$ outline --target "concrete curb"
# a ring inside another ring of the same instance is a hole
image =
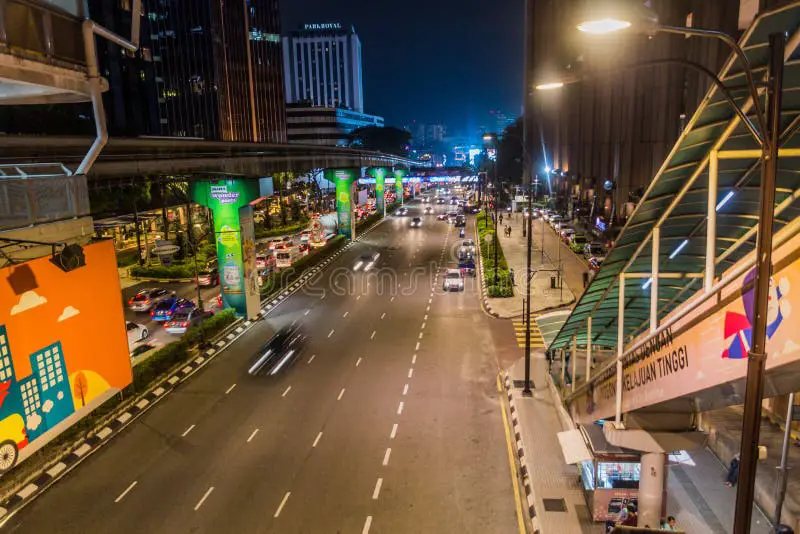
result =
[[[521,467],[522,480],[528,506],[528,511],[529,517],[532,523],[533,534],[542,534],[535,508],[535,496],[533,487],[531,483],[524,446],[522,438],[518,415],[511,390],[512,386],[511,379],[506,371],[503,381],[506,390],[514,435],[516,451]]]
[[[479,269],[478,276],[480,280],[480,296],[481,308],[484,313],[490,317],[498,319],[501,319],[500,315],[491,311],[491,306],[488,299],[487,292],[487,288],[485,280],[483,260],[480,251],[480,244],[478,228],[477,229],[477,222],[474,226],[475,242],[478,248],[478,265]]]
[[[211,342],[212,346],[202,351],[192,360],[149,389],[144,393],[132,399],[122,408],[110,416],[91,431],[88,436],[77,440],[57,461],[50,463],[41,469],[38,474],[31,475],[28,482],[0,504],[0,527],[14,513],[40,496],[43,492],[120,433],[171,392],[179,385],[202,368],[246,333],[258,320],[263,318],[289,297],[307,284],[310,279],[323,270],[333,261],[359,241],[360,237],[348,243],[330,256],[311,268],[299,278],[287,286],[261,301],[261,309],[257,320],[240,320],[222,332]],[[362,232],[362,236],[370,232],[386,219],[382,219]]]

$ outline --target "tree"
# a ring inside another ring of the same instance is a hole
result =
[[[350,135],[350,146],[375,151],[402,156],[408,156],[408,148],[412,137],[410,132],[393,127],[387,127],[367,126],[354,130]]]
[[[302,211],[301,206],[298,200],[294,199],[291,204],[290,209],[291,207],[291,217],[294,222],[299,222],[302,217]]]
[[[85,406],[85,397],[88,392],[88,382],[83,372],[78,372],[74,380],[74,388],[73,395],[76,397],[80,397],[81,401],[81,407]]]
[[[523,142],[522,135],[523,127],[522,118],[518,118],[516,121],[507,127],[499,141],[498,147],[497,164],[498,166],[497,171],[502,180],[508,180],[513,183],[522,184],[523,164]]]

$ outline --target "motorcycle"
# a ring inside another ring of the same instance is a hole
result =
[[[466,237],[465,236],[465,230],[462,228],[459,233],[459,237],[462,238]]]

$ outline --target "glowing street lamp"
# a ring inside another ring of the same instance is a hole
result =
[[[535,87],[536,90],[553,90],[561,88],[566,84],[561,81],[556,81],[558,82],[553,82],[540,84]]]
[[[577,26],[580,31],[592,34],[605,34],[614,32],[629,28],[632,24],[628,21],[609,18],[604,19],[584,21]]]

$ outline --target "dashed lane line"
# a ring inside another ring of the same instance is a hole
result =
[[[383,466],[387,466],[388,465],[391,454],[391,448],[387,448],[385,452],[385,453],[382,464]]]
[[[284,397],[289,393],[292,388],[292,386],[288,386],[281,396]]]
[[[214,488],[212,485],[205,493],[195,506],[194,509],[195,511],[199,510],[199,509],[210,495],[213,492]]]
[[[186,437],[195,427],[195,426],[196,425],[192,424],[183,432],[182,437]]]
[[[403,411],[404,407],[404,402],[401,401],[398,406],[397,413],[397,415],[401,415]]]
[[[291,492],[287,492],[284,496],[277,509],[274,515],[274,518],[278,518],[281,512],[289,498],[291,494]]]
[[[226,395],[232,392],[232,391],[236,386],[237,384],[235,383],[231,385],[225,392]]]
[[[133,481],[113,502],[118,503],[137,485],[137,481]]]
[[[383,480],[382,478],[378,478],[373,492],[372,497],[373,500],[377,500],[379,497],[380,492]]]
[[[345,392],[345,388],[342,388],[337,398],[337,401],[341,400]]]
[[[255,429],[248,438],[246,442],[249,443],[251,442],[259,431],[259,429]]]
[[[396,423],[394,423],[392,429],[390,433],[390,439],[395,439],[397,432],[398,428],[398,424]]]
[[[312,445],[313,448],[315,448],[318,444],[321,438],[323,433],[320,431],[316,437]]]

